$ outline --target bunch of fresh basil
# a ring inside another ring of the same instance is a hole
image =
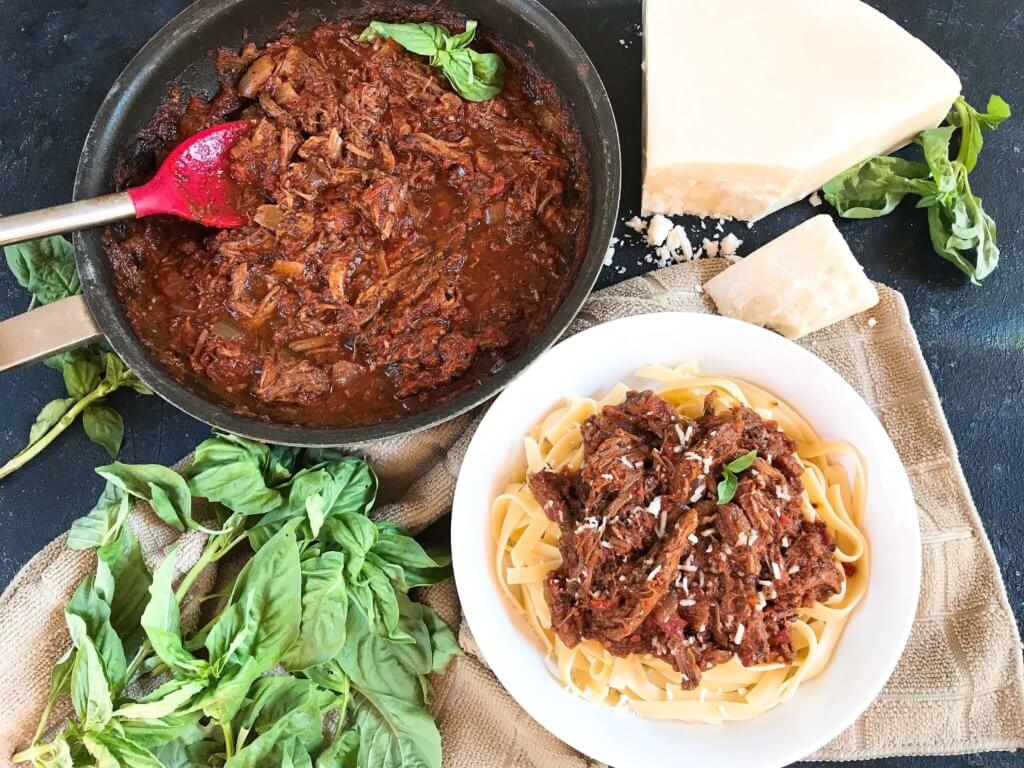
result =
[[[73,647],[53,670],[49,697],[32,745],[14,757],[40,768],[92,764],[116,768],[184,768],[188,766],[345,768],[441,767],[440,733],[425,706],[431,693],[427,674],[443,671],[459,650],[451,632],[431,609],[408,598],[408,590],[448,578],[448,559],[433,557],[394,524],[371,521],[366,515],[374,503],[377,481],[365,461],[333,452],[272,447],[227,435],[204,441],[183,476],[163,466],[114,464],[97,470],[108,482],[95,508],[71,527],[69,546],[97,551],[96,572],[81,584],[64,611]],[[210,533],[199,560],[175,587],[173,583],[174,550],[151,575],[127,520],[132,499],[145,499],[164,522],[181,531],[193,529]],[[255,552],[221,599],[220,610],[196,632],[182,631],[180,603],[203,570],[245,541]],[[52,705],[69,694],[75,716],[57,736],[44,740]],[[204,497],[210,519],[201,522],[193,516],[192,500]]]
[[[504,66],[501,57],[493,53],[480,53],[468,47],[476,35],[477,24],[476,20],[467,20],[464,32],[449,36],[443,27],[427,23],[401,23],[397,24],[374,21],[363,31],[357,40],[367,42],[380,38],[391,39],[412,53],[428,57],[432,66],[440,68],[458,94],[469,101],[486,101],[500,93],[503,87]]]
[[[36,456],[81,415],[83,426],[88,437],[106,449],[113,459],[118,455],[124,435],[124,421],[117,411],[105,403],[105,398],[119,388],[126,387],[146,395],[152,394],[151,390],[128,369],[120,358],[103,345],[96,344],[47,358],[46,365],[62,372],[68,397],[54,399],[45,405],[31,427],[27,446],[0,468],[0,479],[11,474]],[[72,245],[64,237],[54,236],[5,247],[6,262],[18,282],[32,294],[30,308],[37,304],[47,304],[80,293],[81,287],[76,270]]]
[[[913,161],[891,156],[870,158],[839,175],[824,186],[825,199],[844,217],[857,219],[880,217],[891,213],[908,193],[920,197],[916,207],[927,208],[932,245],[937,254],[954,264],[977,284],[996,269],[999,258],[996,223],[983,209],[981,199],[973,194],[967,177],[975,167],[984,142],[983,131],[994,129],[1011,116],[1010,106],[1000,96],[992,95],[989,100],[986,112],[982,113],[970,106],[961,95],[947,118],[948,125],[923,131],[914,141],[922,148],[925,162]],[[958,154],[951,159],[950,150],[953,137],[959,128],[961,132]]]

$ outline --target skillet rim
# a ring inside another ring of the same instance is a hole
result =
[[[448,421],[488,402],[561,337],[595,286],[618,216],[621,188],[621,151],[617,124],[607,91],[591,59],[570,31],[539,0],[489,0],[529,24],[533,33],[553,41],[574,66],[585,101],[569,104],[575,115],[584,109],[592,114],[598,136],[589,136],[580,129],[588,150],[592,194],[600,188],[604,195],[593,197],[589,240],[574,283],[543,331],[496,373],[456,397],[415,414],[387,422],[355,427],[316,427],[288,424],[239,415],[180,384],[150,355],[131,327],[115,290],[113,275],[98,229],[76,232],[73,237],[77,265],[88,309],[112,348],[154,392],[179,410],[211,426],[256,440],[296,446],[332,446],[358,444],[415,433]],[[103,182],[120,151],[114,140],[122,121],[131,120],[138,99],[158,65],[221,15],[252,0],[198,0],[175,16],[149,39],[117,77],[90,126],[77,166],[73,195],[75,201],[109,192]]]

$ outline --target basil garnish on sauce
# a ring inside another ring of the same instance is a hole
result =
[[[457,93],[467,100],[481,102],[492,98],[502,91],[504,66],[501,57],[493,53],[480,53],[468,47],[474,38],[478,24],[475,20],[467,20],[465,31],[455,35],[449,35],[443,27],[427,23],[414,23],[396,24],[374,21],[359,35],[358,41],[367,42],[382,38],[393,40],[411,53],[428,57],[432,66],[440,68]]]
[[[717,483],[718,505],[728,504],[735,496],[738,484],[738,474],[750,468],[756,459],[757,451],[753,450],[725,465],[723,469],[723,478]]]

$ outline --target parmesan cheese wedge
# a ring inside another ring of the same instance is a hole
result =
[[[789,231],[705,283],[704,290],[714,301],[720,313],[726,316],[771,328],[791,339],[796,339],[877,305],[879,298],[875,287],[867,277],[829,215],[819,215]]]
[[[909,142],[919,131],[939,124],[962,89],[957,75],[938,55],[891,20],[859,0],[646,0],[644,6],[645,84],[645,166],[642,207],[645,214],[685,214],[755,221],[812,193],[831,178],[869,156],[885,154]]]

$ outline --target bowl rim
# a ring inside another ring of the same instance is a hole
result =
[[[902,602],[883,616],[891,630],[889,646],[878,651],[874,667],[859,671],[863,684],[860,690],[835,706],[836,714],[827,727],[808,733],[802,741],[760,750],[739,761],[747,768],[780,768],[813,753],[852,724],[878,695],[896,667],[909,638],[916,612],[921,576],[921,542],[917,507],[905,469],[882,424],[854,388],[825,362],[802,347],[762,328],[715,315],[686,312],[656,312],[621,318],[590,328],[556,345],[501,394],[482,419],[468,447],[456,485],[452,511],[452,560],[463,614],[483,658],[506,690],[537,722],[567,744],[597,760],[623,768],[639,768],[665,756],[651,753],[638,758],[635,749],[651,749],[650,740],[628,738],[614,723],[623,721],[567,692],[547,670],[545,656],[533,637],[518,638],[515,656],[504,653],[510,628],[522,636],[527,627],[497,586],[489,508],[480,509],[485,485],[491,500],[504,478],[496,467],[498,451],[521,464],[522,432],[510,436],[499,432],[511,409],[519,408],[512,420],[517,424],[526,419],[520,393],[528,390],[533,379],[566,367],[578,348],[616,349],[614,338],[633,338],[636,333],[660,332],[664,338],[678,338],[686,326],[697,325],[723,335],[738,337],[773,350],[786,350],[786,362],[800,361],[805,370],[800,375],[818,376],[842,402],[841,408],[852,408],[878,452],[872,455],[859,446],[867,467],[874,463],[890,470],[880,478],[869,476],[867,517],[871,519],[873,509],[886,520],[886,510],[895,509],[902,518],[890,524],[907,536],[901,546],[906,558],[894,567],[901,568],[898,590],[880,590],[869,585],[867,596],[851,617],[853,623],[878,592],[900,592]],[[628,715],[650,731],[667,723],[679,729],[675,749],[688,747],[688,734],[718,733],[720,746],[735,740],[744,723],[757,723],[777,712],[799,716],[802,689],[788,702],[753,720],[710,726],[647,719]],[[590,395],[594,392],[574,392],[570,385],[551,392],[551,399],[538,414],[546,413],[568,394]],[[872,504],[872,482],[887,491],[885,511]],[[660,341],[666,348],[665,357],[649,364],[685,363],[687,357],[674,357],[669,344]],[[526,643],[536,656],[537,665],[524,659]],[[706,752],[699,756],[737,759],[737,755]],[[814,686],[824,679],[836,658],[821,675],[804,686]],[[551,684],[542,685],[536,666],[541,665]],[[873,577],[878,566],[872,542],[870,565]],[[613,352],[597,366],[615,367]],[[612,374],[602,386],[611,388],[622,374]],[[846,626],[836,652],[840,653],[851,626]],[[576,724],[572,713],[587,719],[587,728]],[[800,404],[786,398],[789,404],[801,411]],[[868,528],[869,541],[875,542],[875,534]],[[878,608],[887,607],[883,597]]]
[[[571,63],[587,97],[586,103],[569,104],[573,110],[591,112],[598,133],[588,145],[592,192],[600,188],[604,195],[593,198],[589,237],[585,254],[581,255],[576,279],[544,329],[498,371],[465,392],[421,412],[387,422],[354,427],[310,427],[243,416],[177,382],[149,352],[135,334],[119,300],[99,229],[76,232],[73,238],[77,265],[88,309],[112,348],[153,391],[178,409],[207,424],[252,439],[294,446],[326,446],[355,445],[417,432],[453,419],[491,399],[563,335],[596,284],[617,220],[621,191],[621,150],[616,120],[609,96],[593,62],[572,33],[539,0],[489,0],[528,23],[536,33],[555,41]],[[199,0],[179,13],[149,39],[118,76],[98,110],[84,142],[76,172],[73,196],[76,201],[109,193],[105,180],[122,147],[115,142],[123,124],[135,118],[135,105],[160,62],[190,45],[194,37],[217,18],[252,0]],[[205,50],[194,57],[194,62],[207,55]]]

